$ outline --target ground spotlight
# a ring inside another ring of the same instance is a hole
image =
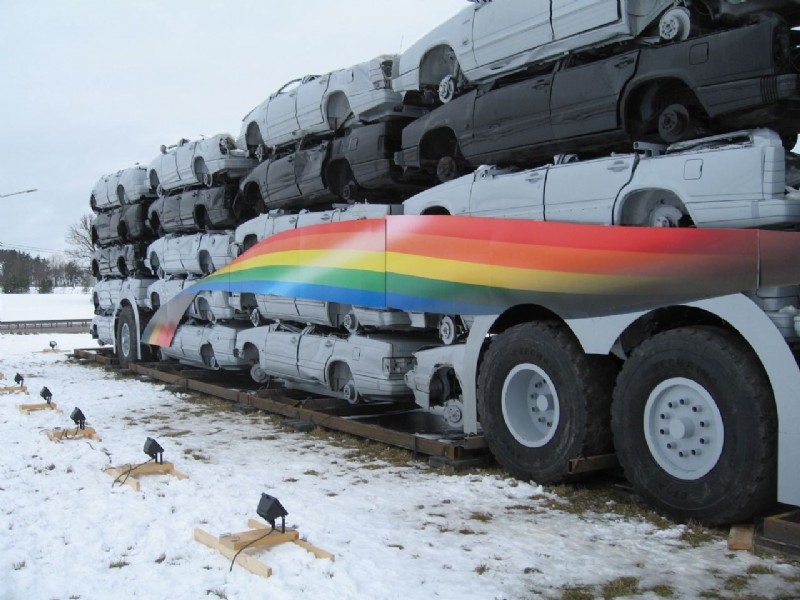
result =
[[[45,400],[47,404],[50,404],[53,396],[52,392],[50,391],[48,387],[44,386],[41,390],[40,392],[40,396]]]
[[[143,450],[152,459],[159,464],[163,464],[163,449],[157,441],[149,437],[148,437],[145,442]]]
[[[257,508],[257,514],[269,523],[274,531],[275,527],[275,519],[281,518],[281,532],[285,534],[285,517],[288,513],[278,500],[274,497],[263,492]]]
[[[15,383],[20,386],[24,385],[24,378],[20,373],[16,373],[14,380]]]
[[[57,342],[53,340],[52,339],[49,343],[50,348],[54,351],[57,347]]]
[[[70,416],[72,420],[79,429],[85,429],[85,425],[86,419],[82,411],[77,407],[75,407]]]

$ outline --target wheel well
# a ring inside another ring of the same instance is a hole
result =
[[[326,119],[331,130],[338,130],[352,113],[352,110],[347,96],[341,90],[333,93],[328,97],[325,108]]]
[[[494,323],[489,333],[498,334],[516,325],[533,321],[558,321],[563,322],[563,319],[555,313],[544,307],[536,305],[517,305],[504,312]]]
[[[683,226],[690,226],[693,222],[689,213],[682,200],[672,190],[658,189],[643,189],[632,192],[620,201],[619,206],[615,212],[615,224],[626,225],[652,226],[656,224],[652,222],[651,213],[656,206],[672,207],[678,210],[683,216],[679,218],[678,225]]]
[[[258,202],[262,199],[260,188],[257,182],[253,181],[247,183],[243,191],[243,197],[245,202],[251,206],[255,207]]]
[[[705,113],[691,88],[682,80],[675,78],[667,78],[642,82],[628,93],[622,103],[623,109],[622,121],[629,136],[634,138],[647,135],[657,131],[657,120],[660,108],[677,100],[685,102],[688,108],[700,109]]]
[[[257,347],[251,342],[248,342],[244,344],[242,351],[242,357],[248,361],[251,365],[259,363],[259,352]]]
[[[156,170],[150,170],[148,178],[151,186],[151,191],[155,192],[160,182]]]
[[[121,205],[125,204],[125,191],[124,186],[121,184],[117,186],[116,191],[117,198],[118,200]]]
[[[150,257],[150,261],[151,267],[155,270],[157,270],[160,265],[160,261],[158,256],[156,252],[151,252]]]
[[[448,74],[452,74],[454,70],[454,66],[457,62],[454,51],[449,45],[440,45],[432,48],[422,57],[419,67],[419,86],[438,86],[442,79]]]
[[[245,142],[248,148],[254,148],[259,145],[263,143],[263,138],[261,134],[259,125],[255,121],[251,121],[248,125],[246,129],[245,138]]]
[[[349,162],[345,159],[339,159],[329,163],[324,171],[327,185],[332,192],[336,193],[344,184],[348,177],[352,172]]]
[[[157,292],[153,292],[150,299],[151,301],[151,305],[155,311],[156,310],[161,306],[160,300],[160,296]]]
[[[93,246],[97,246],[99,242],[99,236],[96,228],[93,224],[91,227],[91,241]]]
[[[202,230],[205,226],[207,211],[206,206],[202,204],[195,205],[194,215],[195,225]]]
[[[328,380],[330,388],[335,391],[339,390],[346,383],[352,378],[352,372],[348,364],[342,360],[332,361],[328,368]]]
[[[210,253],[206,250],[201,250],[198,255],[198,262],[200,267],[204,274],[208,275],[214,271],[214,267],[212,259]]]
[[[458,146],[456,135],[451,128],[443,127],[427,132],[419,144],[421,162],[432,162],[434,166],[442,156],[454,156]]]
[[[243,252],[248,250],[258,243],[258,237],[254,234],[249,234],[244,237],[243,243]]]
[[[424,210],[421,214],[424,215],[436,215],[449,216],[451,213],[447,209],[443,207],[436,206],[434,207],[430,207]]]
[[[193,168],[195,175],[198,179],[202,180],[202,175],[208,172],[208,169],[203,158],[201,157],[196,157],[193,162]]]

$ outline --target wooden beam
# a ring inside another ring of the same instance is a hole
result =
[[[198,528],[194,529],[194,539],[199,542],[219,552],[228,559],[233,560],[235,555],[235,562],[252,573],[267,578],[272,576],[272,568],[245,552],[240,552],[237,557],[237,551],[226,547],[220,544],[218,538]]]

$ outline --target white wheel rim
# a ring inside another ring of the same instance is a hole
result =
[[[709,473],[718,463],[724,444],[724,423],[716,403],[707,390],[697,382],[686,378],[672,378],[664,381],[654,388],[646,403],[643,422],[646,441],[653,458],[664,471],[679,479],[690,481],[699,479]]]
[[[121,328],[120,335],[120,345],[122,352],[123,356],[127,357],[130,355],[131,345],[131,338],[130,329],[128,323],[123,323]]]
[[[529,363],[518,365],[511,370],[504,382],[501,401],[502,413],[507,427],[514,438],[524,446],[532,448],[542,447],[552,440],[559,425],[560,413],[560,404],[555,387],[546,372],[537,366]]]

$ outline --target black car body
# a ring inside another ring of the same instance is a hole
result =
[[[96,246],[104,247],[114,244],[140,240],[151,239],[153,235],[145,220],[147,208],[143,203],[124,205],[105,212],[98,213],[93,220],[91,230],[92,243]]]
[[[407,126],[403,133],[403,151],[396,157],[399,164],[437,174],[440,181],[451,179],[467,169],[484,164],[510,164],[529,165],[561,153],[600,153],[628,147],[632,140],[668,143],[699,135],[753,126],[768,126],[780,132],[793,145],[800,122],[798,73],[792,62],[797,55],[792,33],[784,21],[775,16],[761,16],[755,23],[675,43],[622,50],[609,48],[570,55],[558,61],[472,90]]]
[[[390,197],[394,194],[398,201],[424,188],[417,181],[403,179],[403,170],[394,163],[393,157],[400,148],[401,133],[408,120],[393,119],[385,122],[348,127],[332,137],[322,138],[309,136],[266,160],[257,167],[240,183],[243,203],[257,208],[258,212],[279,208],[296,209],[329,204],[339,200],[354,201],[367,199],[372,192],[381,191]]]
[[[197,232],[212,229],[225,229],[234,227],[239,221],[239,215],[235,214],[234,207],[238,187],[235,183],[211,188],[188,189],[181,192],[160,197],[149,207],[148,216],[151,229],[160,235],[176,232]]]

